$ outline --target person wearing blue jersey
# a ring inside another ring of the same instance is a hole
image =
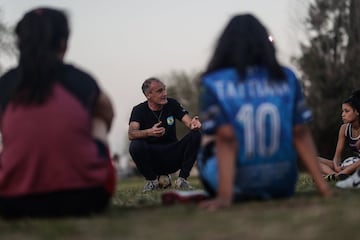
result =
[[[211,210],[229,206],[234,202],[251,199],[266,199],[290,197],[294,194],[298,171],[297,160],[298,154],[311,176],[321,195],[326,197],[331,196],[331,190],[321,174],[319,163],[316,158],[317,152],[310,132],[306,125],[313,115],[306,105],[299,82],[291,70],[280,66],[275,55],[275,47],[265,28],[256,17],[250,14],[233,16],[218,40],[215,50],[201,81],[200,108],[200,119],[202,119],[203,138],[201,150],[198,159],[198,167],[201,179],[211,198],[201,202],[200,207]]]

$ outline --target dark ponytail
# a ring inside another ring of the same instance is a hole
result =
[[[62,60],[60,55],[65,51],[67,41],[69,34],[69,28],[67,19],[64,13],[60,11],[48,8],[38,8],[26,13],[17,25],[15,31],[18,38],[18,46],[20,53],[18,72],[17,83],[11,98],[18,104],[25,104],[40,103],[44,102],[51,93],[52,86],[57,79],[61,77]]]

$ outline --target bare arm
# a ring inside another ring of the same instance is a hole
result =
[[[345,131],[346,125],[344,124],[340,127],[339,131],[337,144],[336,149],[333,160],[334,168],[336,172],[342,171],[339,165],[341,161],[341,155],[344,147],[345,141]]]
[[[112,104],[110,99],[105,93],[101,91],[99,95],[97,100],[96,100],[93,112],[93,117],[104,121],[106,125],[107,131],[109,131],[111,127],[114,116],[114,112]]]
[[[232,202],[233,196],[234,181],[235,169],[235,162],[237,147],[237,143],[236,138],[234,134],[233,128],[229,125],[224,126],[219,128],[216,135],[216,154],[218,165],[218,171],[219,183],[218,192],[216,198],[211,200],[202,202],[199,207],[205,208],[211,210],[215,210],[219,208],[230,206]]]
[[[155,137],[159,137],[164,135],[165,133],[165,129],[164,127],[160,127],[161,123],[162,122],[159,122],[153,125],[153,127],[148,129],[140,130],[140,124],[137,122],[133,121],[129,123],[128,136],[129,140],[131,140],[149,137],[151,136]]]
[[[197,130],[201,128],[201,122],[199,121],[199,117],[197,116],[192,117],[194,118],[189,118],[191,117],[187,114],[185,114],[182,119],[181,119],[184,124],[191,130]]]
[[[114,115],[112,104],[109,98],[105,93],[101,92],[100,93],[96,102],[95,103],[93,111],[92,122],[92,136],[97,139],[102,141],[106,144],[108,144],[108,138],[107,140],[108,133],[110,130],[112,122]]]
[[[306,125],[298,125],[293,128],[294,140],[294,144],[301,159],[304,165],[314,180],[315,184],[322,196],[327,197],[332,195],[331,191],[327,183],[324,179],[321,174],[319,162],[316,157],[318,154],[312,139],[311,133]]]

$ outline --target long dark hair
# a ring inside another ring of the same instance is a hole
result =
[[[282,80],[285,76],[283,71],[276,58],[274,44],[269,39],[269,35],[265,27],[261,24],[257,18],[250,14],[246,14],[242,15],[237,15],[232,18],[223,31],[219,38],[212,57],[206,70],[205,74],[221,69],[228,68],[235,68],[240,76],[245,77],[247,67],[258,65],[267,68],[271,80]]]
[[[62,61],[60,54],[66,49],[66,45],[69,35],[69,27],[66,15],[61,11],[49,8],[37,8],[26,13],[17,25],[15,31],[18,38],[18,46],[20,53],[18,69],[17,85],[14,89],[12,97],[17,103],[22,104],[43,103],[51,93],[52,86],[61,73]]]
[[[360,114],[360,90],[356,90],[352,92],[351,96],[347,99],[342,102],[350,105],[350,106]],[[360,119],[359,120],[360,122]]]

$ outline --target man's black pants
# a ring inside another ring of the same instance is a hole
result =
[[[176,142],[164,145],[165,144],[149,144],[143,139],[132,140],[129,147],[129,152],[139,171],[147,180],[155,180],[160,175],[170,174],[180,170],[179,177],[187,179],[195,162],[200,145],[201,137],[201,133],[198,131],[191,131],[180,140]]]

